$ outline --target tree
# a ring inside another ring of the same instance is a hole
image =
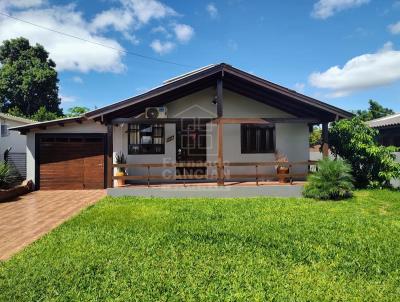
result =
[[[22,37],[16,39],[6,40],[0,47],[0,61],[1,65],[0,72],[0,109],[6,113],[12,108],[16,107],[26,116],[30,116],[37,112],[41,107],[45,107],[46,111],[61,115],[62,111],[59,106],[61,101],[58,95],[58,79],[55,64],[49,57],[48,52],[40,45],[31,46],[28,40]]]
[[[312,132],[310,134],[309,139],[309,143],[310,147],[313,147],[317,145],[321,145],[322,143],[322,130],[318,127],[314,127]]]
[[[360,117],[363,121],[367,121],[387,116],[388,115],[395,114],[395,113],[392,109],[386,108],[381,105],[377,102],[373,100],[369,100],[369,106],[368,110],[358,110],[356,111],[356,115]]]
[[[378,133],[376,130],[369,127],[364,123],[360,117],[355,117],[354,119],[342,120],[335,122],[329,130],[329,142],[332,153],[336,156],[339,156],[351,164],[354,178],[358,187],[386,187],[390,186],[390,180],[400,176],[400,163],[395,163],[395,156],[393,153],[399,148],[393,147],[388,147],[380,146],[375,139]]]
[[[65,116],[72,117],[80,116],[82,115],[90,110],[89,108],[82,106],[76,106],[68,109],[68,114]]]
[[[62,118],[62,116],[60,116],[53,112],[47,111],[47,109],[43,106],[41,107],[40,107],[38,111],[29,117],[30,119],[41,122],[44,121],[52,120]]]

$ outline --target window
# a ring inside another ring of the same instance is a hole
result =
[[[9,125],[5,124],[1,124],[1,137],[5,137],[9,136],[9,129],[8,131]]]
[[[164,154],[164,124],[129,124],[128,131],[128,154]]]
[[[248,124],[241,124],[241,154],[250,153],[271,153],[275,152],[275,128],[268,125]]]

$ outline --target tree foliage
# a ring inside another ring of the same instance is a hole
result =
[[[324,159],[318,162],[318,171],[312,174],[308,178],[308,182],[304,189],[303,194],[306,197],[324,200],[336,200],[348,198],[352,196],[352,192],[354,188],[353,183],[353,178],[351,174],[352,170],[350,165],[344,161],[339,159],[334,160],[330,159]]]
[[[81,116],[82,115],[90,110],[89,108],[82,106],[76,106],[68,109],[68,112],[66,116],[71,117]]]
[[[381,105],[376,101],[372,100],[369,100],[369,106],[368,110],[358,110],[355,112],[357,116],[359,116],[361,120],[366,121],[367,121],[387,116],[388,115],[395,114],[395,113],[392,109],[386,108]]]
[[[390,179],[400,177],[400,164],[395,162],[395,157],[393,152],[397,151],[397,147],[387,147],[379,145],[375,139],[378,132],[365,124],[360,117],[354,117],[356,118],[335,122],[329,130],[329,142],[332,153],[346,160],[351,164],[357,187],[385,187],[390,186]]]
[[[31,46],[28,40],[22,37],[16,39],[6,40],[0,47],[0,61],[1,65],[0,72],[0,109],[5,112],[17,107],[24,116],[30,116],[36,113],[43,106],[46,110],[60,116],[63,111],[59,108],[60,103],[57,72],[55,69],[55,63],[50,59],[47,51],[40,45]]]
[[[310,147],[314,147],[314,146],[322,144],[322,130],[318,127],[314,127],[312,132],[310,133],[309,140]]]
[[[61,118],[64,116],[60,116],[56,113],[49,111],[43,106],[39,108],[39,110],[29,117],[31,119],[39,122],[52,120]]]

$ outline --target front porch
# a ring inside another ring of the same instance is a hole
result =
[[[163,163],[125,164],[113,164],[113,180],[126,182],[125,184],[108,189],[108,194],[112,196],[122,196],[127,195],[157,197],[244,197],[271,196],[300,197],[308,174],[317,169],[316,161],[306,161],[302,162],[248,162],[230,163],[226,162],[221,165],[217,162],[195,163]],[[114,172],[121,168],[126,169],[145,169],[146,173],[139,175],[129,175],[119,176]],[[289,173],[283,174],[277,174],[277,166],[283,166],[289,168]],[[204,169],[208,174],[191,173],[186,175],[186,171],[192,171],[197,168]],[[235,167],[245,168],[246,173],[232,173]],[[306,171],[305,173],[293,173],[292,171],[299,168]],[[184,175],[174,173],[178,168],[182,169]],[[264,171],[272,171],[267,173]]]
[[[267,196],[274,197],[301,197],[303,188],[306,183],[305,181],[294,181],[290,183],[280,183],[277,181],[225,181],[224,186],[220,186],[215,182],[206,181],[196,182],[189,182],[177,181],[174,183],[151,183],[150,185],[144,184],[128,184],[122,187],[107,188],[107,194],[111,196],[135,196],[150,197],[179,198],[183,197],[190,198],[230,198]]]

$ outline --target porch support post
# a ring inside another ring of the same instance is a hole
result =
[[[222,79],[218,79],[217,82],[217,114],[218,118],[221,118],[223,115],[223,81]]]
[[[329,156],[329,152],[328,135],[328,123],[326,122],[322,124],[322,149],[323,157],[326,158]]]
[[[224,176],[223,157],[223,129],[224,123],[220,120],[219,119],[217,123],[218,137],[218,141],[217,146],[218,150],[217,169],[217,182],[218,186],[223,186],[224,184]]]
[[[107,188],[112,188],[113,186],[113,175],[114,171],[113,166],[113,124],[108,124],[107,127],[107,155],[106,153],[107,159],[107,173],[106,177],[107,181]]]
[[[218,136],[217,151],[218,155],[217,164],[217,182],[218,186],[223,186],[224,184],[224,178],[223,155],[223,126],[224,126],[222,118],[223,114],[223,74],[223,72],[221,76],[222,77],[217,80],[217,113],[218,119],[217,126]]]

